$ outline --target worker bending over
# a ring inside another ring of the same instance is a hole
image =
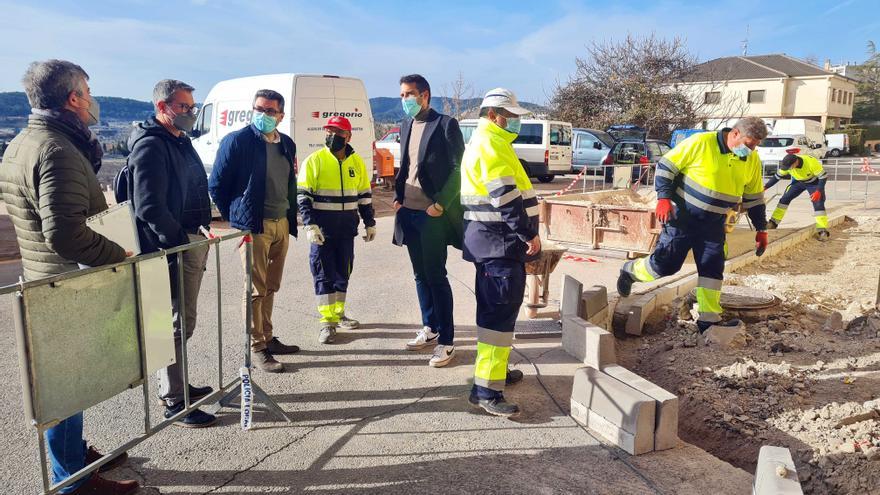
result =
[[[828,229],[828,218],[825,209],[825,186],[827,179],[827,174],[824,170],[820,161],[812,156],[799,154],[788,154],[780,163],[776,174],[765,183],[765,190],[783,179],[791,177],[791,183],[787,186],[768,223],[768,229],[776,229],[786,214],[789,204],[805,190],[809,192],[813,207],[818,239],[822,241],[827,240],[830,236]]]

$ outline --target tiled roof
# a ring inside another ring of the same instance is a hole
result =
[[[814,65],[783,54],[725,57],[712,60],[698,65],[690,76],[685,79],[688,81],[715,81],[776,78],[832,75],[834,74]]]

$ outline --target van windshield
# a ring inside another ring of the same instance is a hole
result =
[[[469,141],[473,133],[476,128],[476,125],[461,125],[460,127],[463,137],[463,141],[466,145]]]
[[[782,137],[768,137],[761,142],[759,146],[772,148],[785,147],[791,146],[794,142],[794,138]]]
[[[535,144],[539,145],[542,144],[543,139],[543,125],[536,123],[528,123],[526,124],[522,124],[520,133],[514,141],[513,144]],[[570,137],[569,139],[569,145],[570,143]]]

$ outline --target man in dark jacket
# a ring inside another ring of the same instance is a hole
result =
[[[415,74],[402,77],[400,81],[402,105],[409,118],[401,124],[401,166],[396,179],[394,207],[396,211],[394,244],[407,246],[414,273],[423,326],[414,339],[406,344],[407,350],[417,350],[437,343],[428,365],[435,367],[446,366],[454,356],[453,296],[446,272],[447,245],[461,247],[463,214],[460,202],[460,164],[464,149],[463,137],[456,119],[439,113],[430,108],[430,86],[422,76]]]
[[[251,300],[252,308],[252,347],[254,363],[263,371],[282,372],[283,366],[273,355],[296,353],[299,346],[282,344],[273,334],[272,314],[274,295],[280,288],[290,235],[295,237],[297,232],[296,204],[295,145],[291,138],[276,129],[284,116],[284,97],[273,90],[259,90],[254,97],[252,124],[223,137],[209,181],[210,193],[224,218],[229,220],[232,227],[251,231],[253,243],[252,271],[253,293]],[[246,245],[242,245],[241,253],[243,262]]]
[[[33,280],[78,269],[78,265],[97,266],[121,262],[131,253],[89,228],[86,219],[108,208],[95,173],[100,168],[102,154],[100,145],[87,126],[97,124],[99,117],[99,108],[88,87],[88,76],[80,66],[60,59],[31,63],[23,79],[26,93],[32,109],[27,128],[11,141],[0,165],[0,192],[12,219],[21,253],[25,280]],[[83,413],[79,412],[45,431],[45,437],[54,483],[58,483],[100,458],[100,454],[83,440]],[[111,481],[94,474],[64,488],[58,493],[123,495],[137,492],[137,481]],[[102,468],[110,468],[123,462],[128,457],[124,454]]]
[[[210,202],[204,168],[186,133],[192,129],[195,119],[194,110],[193,87],[177,80],[166,79],[158,82],[152,91],[155,114],[136,127],[129,139],[130,198],[136,215],[136,221],[141,249],[145,253],[171,248],[206,239],[199,229],[208,229],[211,219]],[[185,409],[181,346],[181,322],[185,323],[187,339],[191,337],[196,326],[198,296],[208,256],[208,246],[202,246],[172,256],[169,260],[171,271],[172,301],[176,362],[158,372],[158,393],[165,406],[165,417],[169,418]],[[186,427],[206,427],[217,421],[215,416],[196,409],[178,421],[178,425]],[[188,385],[191,402],[200,399],[214,391],[210,386],[197,387]],[[178,285],[178,268],[183,270],[182,295]],[[182,316],[179,309],[182,296],[186,313]]]

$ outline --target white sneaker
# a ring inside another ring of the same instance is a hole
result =
[[[434,345],[440,334],[435,332],[429,327],[425,326],[422,330],[419,331],[414,339],[406,343],[406,350],[418,350],[430,345]]]
[[[433,355],[428,364],[432,367],[442,367],[447,365],[452,359],[455,353],[454,345],[445,345],[439,344],[434,349]]]

